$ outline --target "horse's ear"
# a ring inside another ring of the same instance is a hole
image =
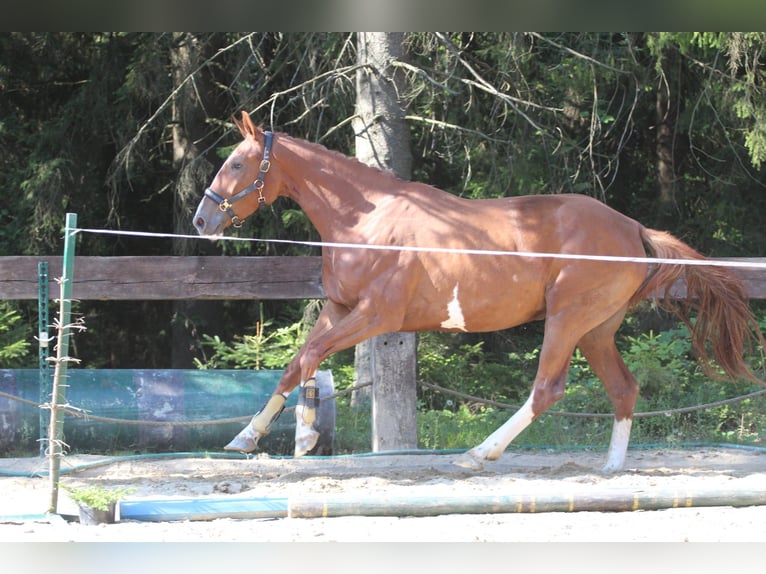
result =
[[[239,121],[237,117],[234,115],[232,115],[232,119],[235,124],[244,138],[246,135],[245,129],[243,123]]]
[[[256,132],[256,128],[252,120],[249,115],[246,111],[242,111],[242,121],[238,120],[234,115],[232,119],[237,126],[242,136],[246,138],[248,135],[255,136]]]

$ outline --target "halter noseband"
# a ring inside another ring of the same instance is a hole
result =
[[[265,199],[262,192],[264,185],[264,178],[270,167],[270,156],[273,138],[273,133],[269,131],[264,132],[265,138],[264,153],[260,165],[259,173],[255,181],[249,186],[228,199],[222,197],[210,188],[205,189],[204,195],[214,201],[218,205],[219,210],[228,214],[234,227],[238,228],[242,226],[245,220],[238,217],[233,211],[232,206],[235,202],[244,198],[254,191],[257,191],[259,195],[259,209],[265,205]]]

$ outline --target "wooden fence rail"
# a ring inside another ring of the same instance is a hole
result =
[[[321,282],[321,258],[298,256],[243,257],[209,256],[131,256],[109,257],[77,256],[74,267],[73,298],[79,300],[152,300],[273,299],[312,299],[325,297]],[[55,279],[62,275],[62,256],[11,256],[0,258],[0,300],[25,300],[38,298],[38,262],[47,261],[49,265],[50,293],[59,293]]]
[[[107,257],[79,256],[75,259],[73,298],[80,300],[134,300],[257,299],[276,300],[325,298],[321,282],[321,258],[317,256],[280,256],[258,257],[228,256],[134,256]],[[0,256],[0,300],[21,300],[38,299],[38,261],[49,262],[50,294],[59,292],[54,280],[62,274],[61,256]],[[742,278],[752,299],[766,299],[766,269],[732,268],[734,272]],[[766,258],[738,258],[731,261],[766,263]],[[684,290],[680,284],[677,289]]]

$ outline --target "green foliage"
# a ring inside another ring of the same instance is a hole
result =
[[[204,362],[195,358],[195,367],[201,369],[231,369],[235,368],[248,369],[283,369],[295,356],[305,340],[306,332],[305,326],[300,322],[288,326],[276,328],[272,331],[273,321],[267,320],[257,323],[255,334],[236,337],[234,342],[228,343],[222,341],[218,335],[203,335],[201,341],[202,346],[212,349],[213,355]]]
[[[360,408],[352,407],[348,397],[338,397],[336,401],[336,419],[334,449],[335,454],[348,454],[369,452],[371,448],[372,435],[371,430],[371,413],[369,408]],[[335,380],[335,370],[333,374]]]
[[[627,348],[624,354],[626,364],[638,381],[643,395],[654,398],[660,402],[667,400],[675,401],[694,385],[702,384],[706,381],[692,353],[691,339],[687,329],[679,328],[656,333],[652,331],[633,337],[626,337]]]
[[[62,488],[66,491],[70,498],[78,504],[86,506],[98,510],[106,511],[113,504],[134,493],[137,489],[130,487],[125,487],[113,489],[108,489],[99,485],[92,485],[80,488],[70,486],[61,484]]]
[[[5,301],[0,301],[0,365],[4,368],[21,368],[30,364],[30,346],[29,338],[31,334],[29,328],[22,324],[22,317],[18,310],[10,303]]]
[[[766,159],[766,107],[753,95],[752,90],[749,86],[736,86],[732,92],[742,94],[732,105],[737,118],[752,123],[752,128],[745,131],[744,142],[749,153],[751,162],[758,170]],[[757,93],[760,98],[764,94]]]
[[[508,419],[508,413],[495,409],[482,407],[472,408],[465,404],[459,404],[456,409],[447,408],[440,410],[420,410],[417,421],[419,448],[438,450],[466,449],[473,447],[481,442]]]
[[[532,382],[537,361],[538,349],[523,353],[512,352],[501,358],[483,351],[484,342],[469,343],[461,343],[459,337],[435,333],[422,333],[418,339],[418,376],[419,380],[491,400],[507,400],[516,401],[527,394]],[[422,402],[429,408],[443,408],[447,399],[439,392],[423,391]],[[459,381],[459,388],[455,388],[455,383]]]

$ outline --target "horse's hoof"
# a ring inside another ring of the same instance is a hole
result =
[[[315,447],[321,434],[308,425],[296,425],[295,450],[295,457],[302,457]]]
[[[256,450],[258,441],[261,435],[254,430],[249,423],[233,440],[224,447],[224,450],[229,451],[248,453]]]
[[[460,456],[455,462],[457,466],[471,470],[478,471],[482,470],[484,467],[483,459],[479,457],[472,451],[468,451]]]

